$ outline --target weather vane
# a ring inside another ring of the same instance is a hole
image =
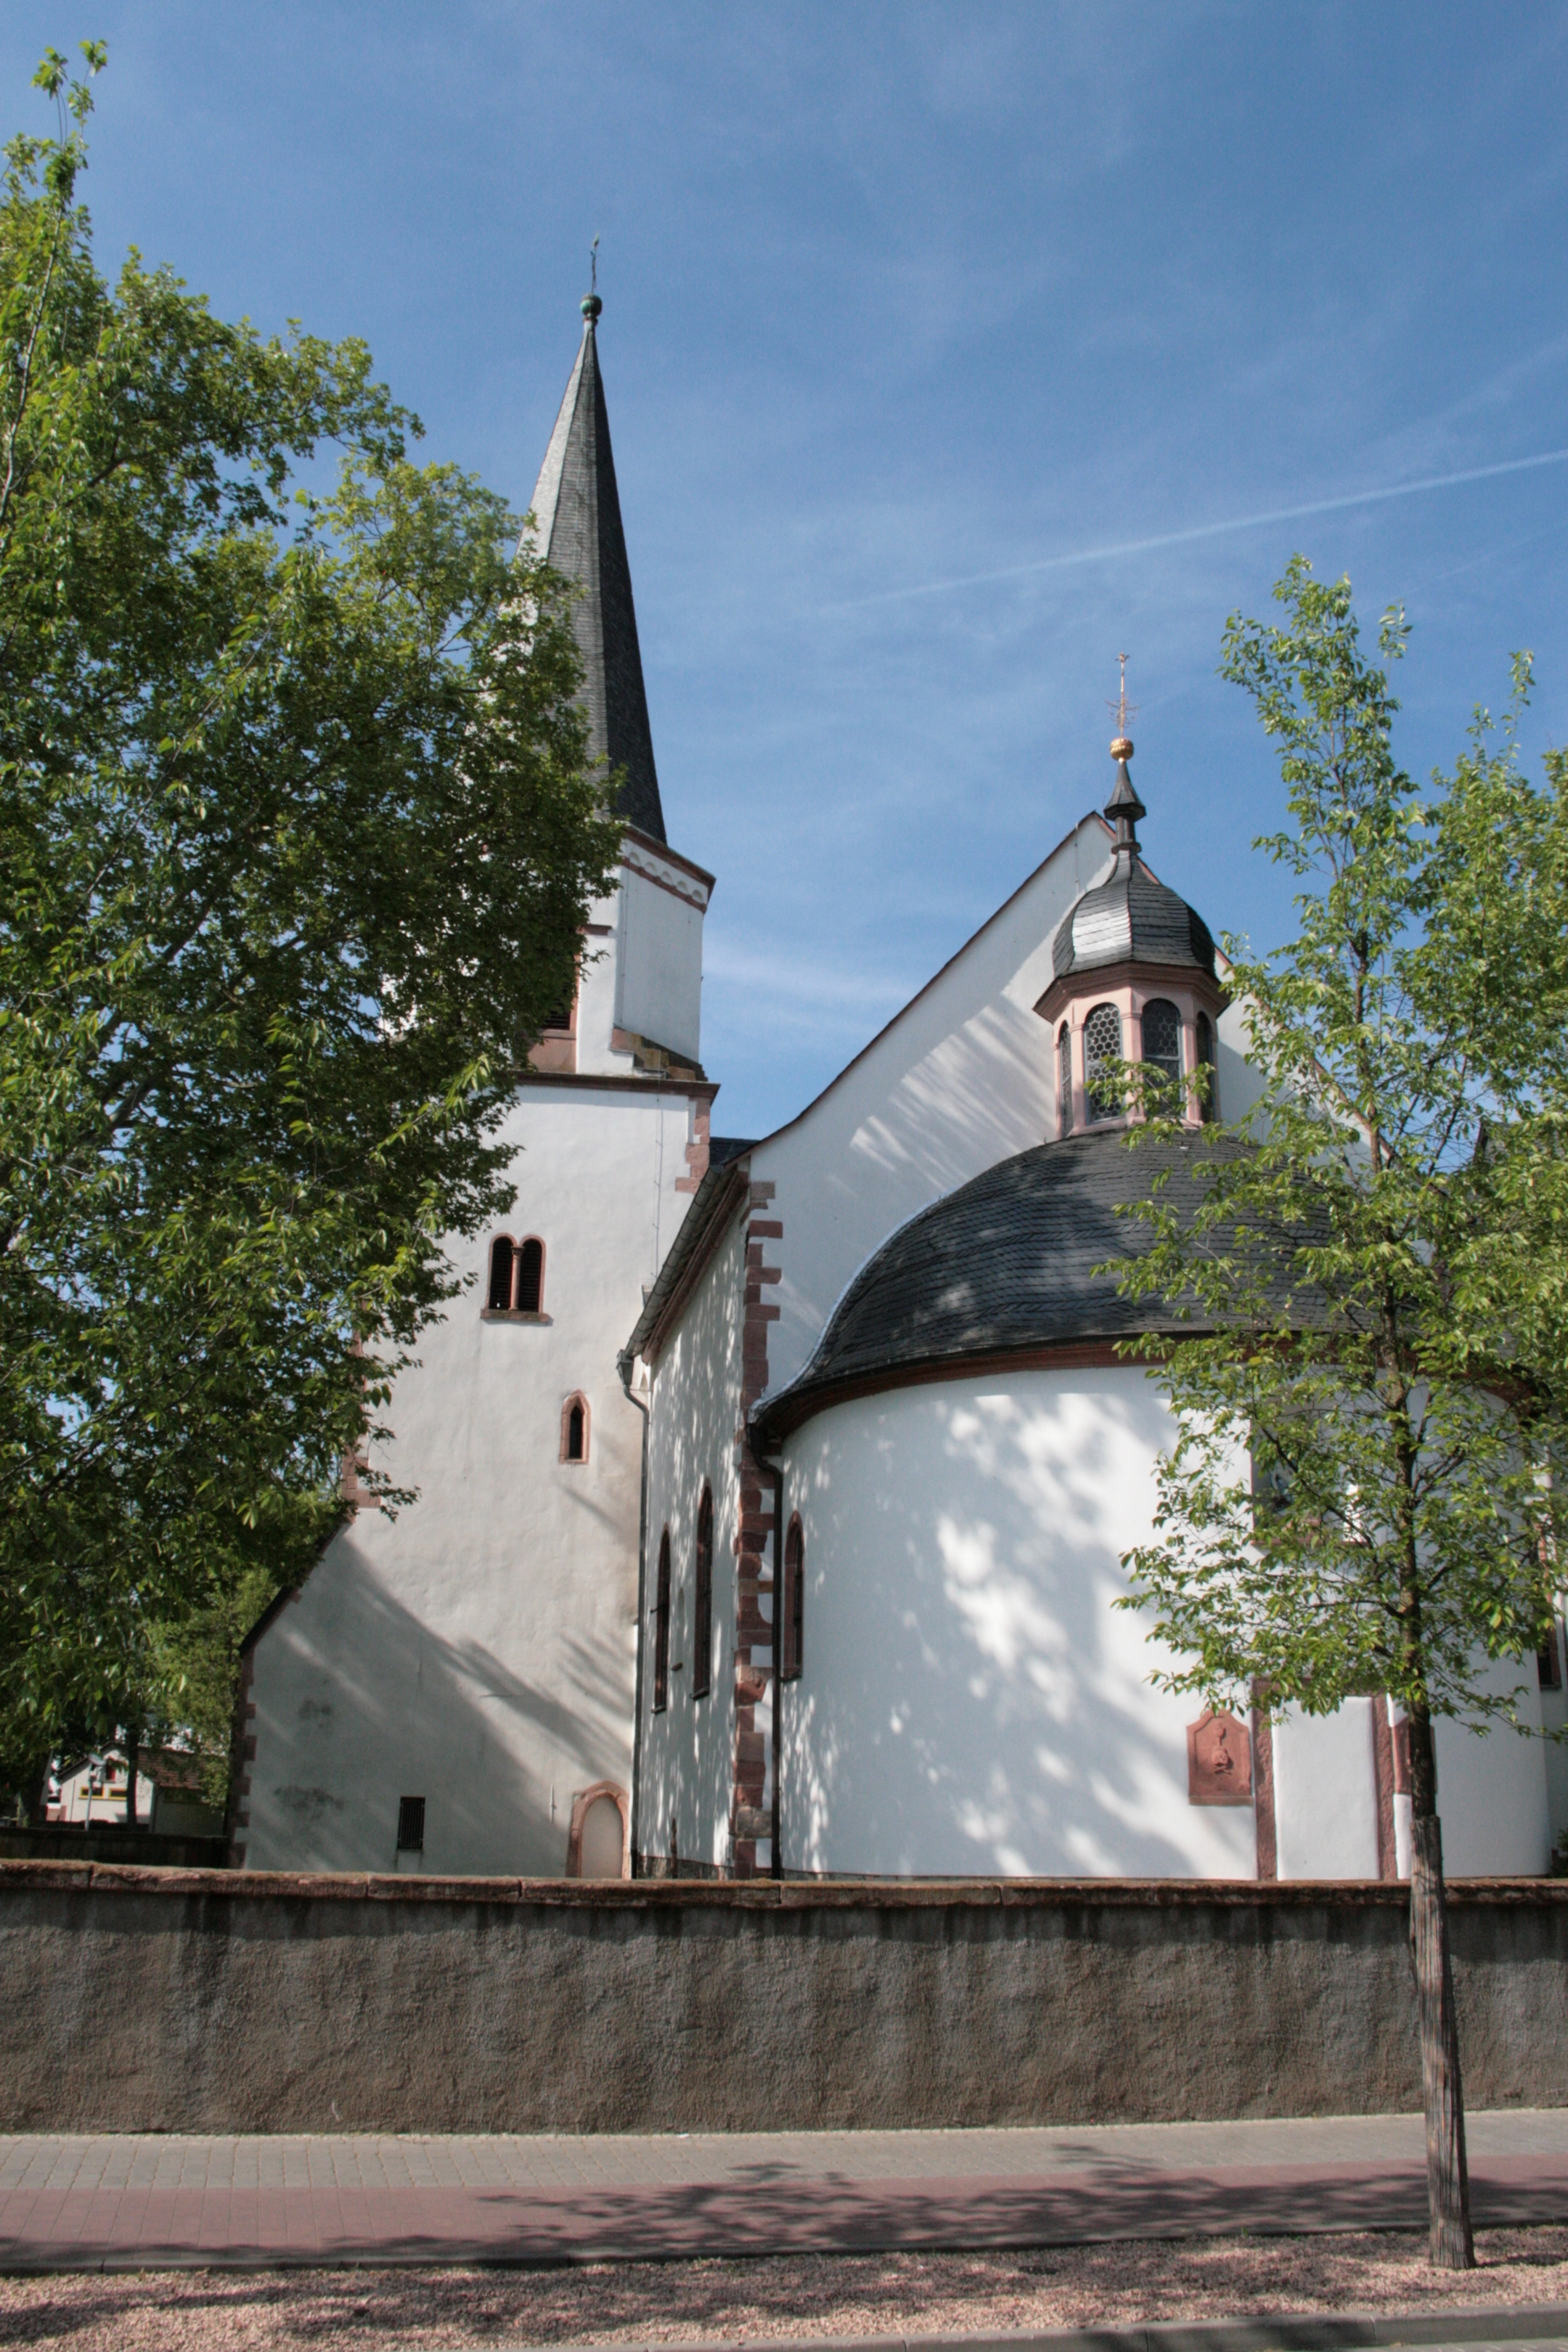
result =
[[[1129,702],[1126,693],[1126,665],[1129,656],[1124,651],[1117,656],[1121,671],[1119,697],[1113,701],[1108,700],[1107,705],[1116,715],[1117,737],[1111,747],[1113,756],[1127,757],[1131,755],[1131,746],[1128,734],[1128,720],[1140,706]],[[1127,747],[1124,751],[1118,748],[1123,744]]]
[[[596,273],[597,255],[600,240],[599,235],[596,234],[590,247],[591,268],[591,292],[596,292]]]

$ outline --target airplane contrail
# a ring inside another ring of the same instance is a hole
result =
[[[1005,581],[1201,541],[1286,521],[1416,495],[1568,461],[1568,447],[1373,489],[1310,501],[1152,536],[1079,550],[978,573],[884,591],[835,604],[829,610],[846,610]]]

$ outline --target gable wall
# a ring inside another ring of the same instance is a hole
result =
[[[1053,1131],[1054,1087],[1049,1028],[1032,1009],[1051,979],[1051,942],[1077,895],[1110,871],[1106,828],[1089,816],[973,940],[821,1098],[753,1153],[753,1175],[776,1184],[776,1213],[783,1223],[781,1312],[770,1349],[769,1392],[795,1377],[808,1359],[840,1295],[866,1259],[910,1217],[997,1162],[1047,1139]]]

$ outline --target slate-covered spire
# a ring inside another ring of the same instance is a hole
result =
[[[603,303],[594,292],[583,300],[584,338],[556,421],[531,503],[536,552],[582,590],[573,608],[573,621],[585,671],[582,698],[590,720],[590,756],[626,772],[616,805],[617,814],[662,844],[666,837],[651,737],[632,591],[595,331]]]

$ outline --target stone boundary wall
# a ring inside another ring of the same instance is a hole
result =
[[[0,1862],[0,2128],[82,2131],[627,2130],[1020,2125],[1411,2110],[1421,2104],[1404,1888],[1371,1884],[1145,1882],[587,1882],[317,1876]],[[1568,1881],[1458,1881],[1450,1898],[1467,2096],[1475,2107],[1568,2104]]]

